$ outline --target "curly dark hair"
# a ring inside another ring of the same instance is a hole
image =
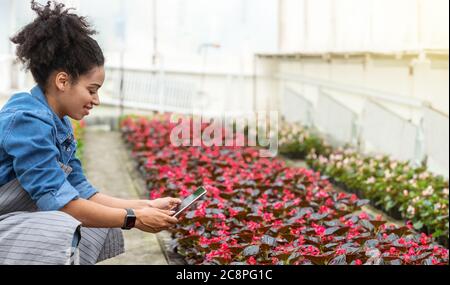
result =
[[[93,68],[104,65],[105,59],[102,51],[99,45],[91,36],[97,33],[90,25],[86,19],[70,12],[73,8],[66,9],[64,4],[58,3],[54,1],[48,1],[45,6],[31,0],[31,9],[37,13],[37,16],[32,23],[28,24],[17,34],[10,39],[17,47],[16,54],[19,60],[24,64],[26,69],[30,70],[36,83],[44,89],[46,88],[50,75],[55,71],[63,71],[69,74],[72,84],[76,83],[79,77],[87,73]]]

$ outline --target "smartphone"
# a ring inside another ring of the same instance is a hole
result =
[[[178,218],[180,214],[184,212],[187,209],[194,203],[197,201],[207,193],[207,190],[203,187],[199,187],[194,193],[183,200],[181,204],[178,208],[176,212],[173,216],[176,218]]]

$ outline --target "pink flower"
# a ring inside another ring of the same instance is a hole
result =
[[[251,257],[247,259],[247,264],[252,265],[256,265],[257,263],[256,259],[252,256]]]
[[[199,242],[200,245],[203,246],[209,246],[210,242],[211,243],[209,239],[202,236],[201,235]]]
[[[220,249],[220,250],[225,251],[229,250],[229,248],[227,244],[228,243],[222,243]]]
[[[390,247],[389,252],[391,255],[396,255],[397,253],[397,249],[394,247]]]
[[[335,254],[338,255],[342,255],[346,254],[346,250],[344,249],[337,249]]]
[[[228,209],[230,217],[234,217],[238,215],[239,212],[234,210],[231,208]]]
[[[260,228],[261,226],[262,225],[255,222],[251,221],[250,220],[247,224],[247,226],[250,230],[254,231]]]
[[[429,243],[428,238],[426,235],[427,234],[422,233],[420,239],[420,243],[423,245],[425,245]]]
[[[278,202],[276,203],[275,203],[273,207],[274,207],[275,210],[279,210],[283,208],[284,206],[284,202]]]
[[[411,230],[414,228],[413,225],[414,224],[410,221],[407,221],[406,223],[406,227]]]
[[[328,213],[330,212],[330,209],[326,206],[322,205],[319,209],[319,214]]]
[[[270,222],[274,219],[274,215],[271,213],[264,213],[263,216],[264,221],[269,222]]]
[[[316,235],[323,236],[326,230],[326,228],[322,226],[317,226],[314,228]]]
[[[298,209],[295,209],[291,210],[288,214],[288,216],[294,216],[298,213]]]
[[[361,214],[360,212],[359,218],[362,220],[368,220],[369,218],[368,214],[366,212],[362,212]]]

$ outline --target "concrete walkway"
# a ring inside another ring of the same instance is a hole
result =
[[[119,198],[132,199],[139,199],[139,191],[145,188],[141,185],[136,185],[137,181],[132,177],[137,174],[130,173],[130,161],[128,152],[124,145],[119,132],[111,132],[107,128],[91,127],[87,127],[85,138],[84,165],[87,178],[100,192]],[[167,262],[162,252],[159,244],[156,235],[142,232],[138,230],[124,231],[125,245],[126,252],[122,255],[110,260],[100,263],[102,265],[166,265]]]

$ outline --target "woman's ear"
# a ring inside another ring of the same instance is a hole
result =
[[[58,72],[56,75],[55,79],[55,83],[56,87],[59,91],[64,92],[66,89],[69,83],[70,78],[68,74],[65,72]]]

